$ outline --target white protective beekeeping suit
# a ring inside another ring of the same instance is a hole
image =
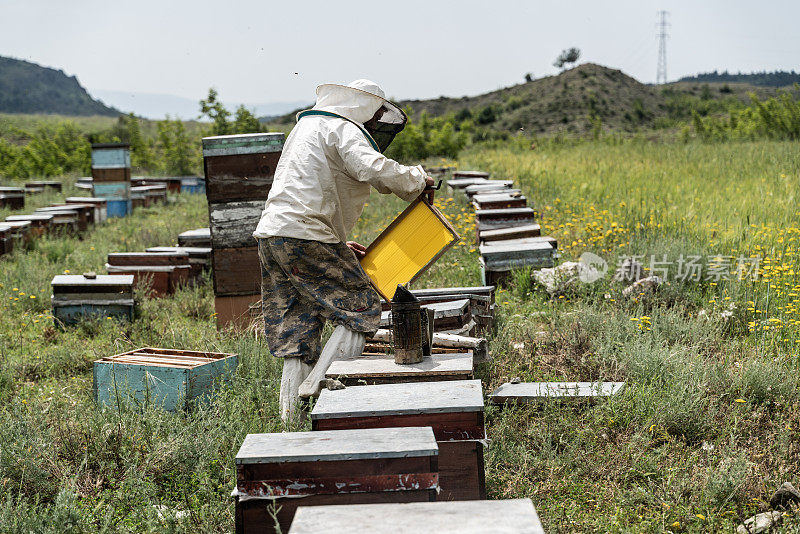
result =
[[[404,166],[386,157],[374,148],[364,131],[360,129],[386,101],[383,90],[376,84],[367,80],[357,80],[346,86],[325,83],[317,88],[317,103],[312,110],[327,112],[342,116],[354,122],[325,116],[307,116],[299,120],[286,141],[281,159],[276,169],[274,181],[259,224],[254,234],[257,238],[277,236],[319,241],[329,243],[344,242],[358,219],[369,196],[370,185],[382,193],[393,193],[410,203],[424,190],[426,174],[421,166],[414,167]]]
[[[325,83],[317,88],[317,102],[313,109],[299,114],[297,124],[287,139],[261,219],[254,235],[258,238],[283,237],[332,243],[344,242],[358,220],[373,186],[381,193],[393,193],[409,202],[421,194],[426,185],[426,174],[421,166],[411,167],[402,165],[384,156],[378,149],[378,143],[364,130],[364,123],[370,120],[383,105],[387,109],[385,121],[390,122],[404,116],[398,108],[386,100],[383,90],[376,83],[366,80],[357,80],[346,86]],[[281,386],[281,416],[286,421],[294,415],[298,395],[309,396],[319,392],[319,385],[332,361],[361,355],[365,341],[365,335],[338,325],[313,368],[296,358],[285,358]]]

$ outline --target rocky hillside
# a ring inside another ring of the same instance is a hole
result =
[[[26,61],[0,56],[0,113],[36,113],[78,116],[100,115],[115,116],[121,113],[114,109],[91,97],[74,76],[68,76],[62,71],[44,67]]]

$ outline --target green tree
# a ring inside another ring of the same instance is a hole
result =
[[[127,141],[129,142],[131,149],[131,159],[132,166],[153,171],[158,167],[153,150],[152,141],[145,139],[142,133],[139,119],[133,113],[129,113],[125,118],[125,123],[127,131],[128,137]]]
[[[231,125],[229,119],[230,113],[218,99],[218,93],[215,88],[210,88],[207,98],[200,101],[201,115],[209,118],[212,122],[211,135],[227,135],[231,133]]]
[[[571,48],[563,50],[556,59],[553,65],[560,69],[577,62],[581,54],[580,49],[572,47]]]
[[[263,127],[255,115],[243,105],[240,105],[236,110],[231,133],[241,134],[244,133],[257,133],[263,131]]]
[[[167,119],[157,123],[159,142],[164,155],[164,164],[166,172],[170,174],[182,176],[191,174],[193,171],[193,159],[192,149],[183,122],[179,120],[170,120],[168,116]]]

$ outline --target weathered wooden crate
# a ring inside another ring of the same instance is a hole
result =
[[[206,183],[206,193],[209,204],[258,200],[266,201],[274,177],[274,173],[282,151],[285,137],[283,133],[256,133],[248,134],[220,136],[203,138],[204,171]]]
[[[518,208],[522,208],[527,206],[527,198],[520,193],[490,193],[488,194],[477,194],[472,197],[473,206],[477,210],[497,209]]]
[[[13,209],[23,209],[25,205],[25,189],[21,187],[0,187],[0,208]]]
[[[92,145],[92,176],[95,187],[100,182],[124,182],[130,185],[131,177],[130,169],[131,165],[129,145],[124,143],[97,143]],[[100,194],[96,194],[96,196],[105,196]]]
[[[212,262],[214,277],[214,288],[216,296],[260,295],[261,279],[261,269],[257,245],[248,247],[217,249],[212,249]]]
[[[264,434],[248,434],[236,456],[237,483],[233,493],[235,501],[235,529],[238,534],[254,534],[288,532],[298,506],[350,505],[354,504],[428,502],[435,501],[438,482],[438,447],[430,427],[410,427]]]
[[[171,252],[143,252],[109,253],[106,268],[109,273],[121,273],[133,275],[135,286],[144,285],[152,296],[159,297],[170,295],[182,286],[188,284],[191,279],[192,268],[189,262],[189,256],[187,252],[169,251]]]
[[[217,249],[251,247],[255,245],[256,241],[252,234],[257,226],[265,205],[265,200],[256,200],[254,201],[241,201],[215,204],[209,208],[209,216],[212,238],[212,248]]]
[[[31,226],[31,234],[36,237],[40,237],[49,232],[54,216],[51,214],[28,214],[24,215],[14,215],[6,217],[6,222],[29,222]]]
[[[484,406],[480,379],[448,381],[370,385],[346,388],[341,390],[323,390],[311,413],[312,430],[335,430],[353,428],[386,428],[408,426],[431,426],[439,446],[440,500],[457,500],[482,499],[486,497],[483,455],[483,441],[486,437],[484,423]]]
[[[98,215],[99,215],[95,205],[91,203],[80,203],[74,202],[70,203],[65,201],[64,203],[59,203],[53,204],[54,207],[58,207],[78,210],[80,218],[81,224],[85,224],[87,228],[99,222],[97,219]]]
[[[93,220],[95,224],[99,224],[103,222],[107,219],[107,200],[103,198],[91,197],[68,197],[64,200],[66,204],[79,204],[77,205],[88,204],[93,206],[94,212]]]
[[[39,193],[45,189],[50,189],[56,192],[62,192],[62,182],[56,181],[37,180],[35,181],[26,182],[25,185],[26,193],[29,188],[32,189],[40,189]]]
[[[348,386],[458,380],[469,380],[474,378],[473,357],[471,353],[445,353],[424,356],[422,362],[413,364],[396,364],[393,356],[366,356],[359,358],[334,361],[327,370],[326,377],[338,379]]]
[[[316,507],[299,506],[288,534],[319,534],[328,530],[334,525],[345,526],[347,534],[483,534],[492,533],[515,534],[545,534],[544,530],[531,499],[516,499],[463,502],[456,501],[444,502],[394,504],[335,505]]]
[[[360,260],[361,265],[378,293],[385,300],[389,302],[398,284],[406,285],[414,281],[431,265],[456,243],[459,238],[458,234],[440,211],[425,200],[418,198],[409,205],[367,248],[365,256]]]
[[[504,240],[531,238],[540,236],[541,229],[539,224],[525,224],[518,226],[505,228],[485,230],[478,232],[477,236],[479,243],[483,242],[506,241]]]
[[[514,208],[483,210],[476,210],[475,215],[476,235],[485,230],[506,228],[534,224],[536,220],[536,211],[532,208],[525,207],[521,208]]]
[[[190,230],[183,232],[178,235],[178,245],[181,246],[207,247],[211,247],[211,234],[209,228],[197,228],[199,229]]]
[[[145,193],[141,187],[130,187],[130,196],[132,210],[133,209],[149,207],[149,200]]]
[[[67,325],[75,324],[87,317],[94,318],[114,317],[119,319],[132,320],[134,313],[133,276],[127,275],[101,275],[88,274],[84,275],[56,275],[52,281],[52,293],[51,301],[54,318],[58,324]]]
[[[94,362],[94,393],[97,403],[112,406],[127,402],[157,406],[169,411],[190,408],[196,403],[208,401],[219,384],[228,380],[235,371],[238,361],[237,354],[203,352],[156,348],[142,348],[124,353],[99,359]]]
[[[261,295],[247,294],[249,295],[221,296],[217,296],[214,303],[215,307],[216,319],[218,329],[223,329],[229,327],[240,330],[245,330],[260,318],[260,313],[253,314],[252,310],[260,310],[261,302]]]
[[[519,383],[505,383],[489,395],[491,402],[497,404],[504,404],[508,403],[525,404],[534,403],[549,400],[575,402],[590,402],[599,398],[615,396],[619,394],[624,390],[625,382],[521,382]]]

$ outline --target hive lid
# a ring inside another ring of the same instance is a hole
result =
[[[481,256],[501,255],[518,255],[538,251],[552,252],[553,248],[549,241],[540,240],[534,242],[507,244],[503,241],[495,241],[480,245],[479,249]]]
[[[347,376],[356,378],[367,377],[395,377],[425,375],[429,376],[458,374],[468,376],[473,372],[473,355],[468,353],[447,353],[424,356],[422,362],[411,364],[397,364],[392,356],[372,356],[334,361],[327,370],[326,376],[333,378],[340,376]]]
[[[489,209],[481,209],[475,210],[476,218],[489,217],[516,216],[522,215],[535,214],[535,209],[528,207],[524,207],[520,208],[511,208]]]
[[[52,286],[78,286],[82,285],[89,286],[133,286],[134,275],[98,275],[94,278],[89,278],[82,275],[56,275],[52,281]]]
[[[215,156],[238,155],[260,153],[280,152],[283,148],[285,135],[282,133],[253,133],[249,134],[244,134],[230,135],[206,137],[202,139],[203,151],[203,157]]]
[[[248,434],[236,456],[236,464],[253,464],[316,461],[333,461],[406,457],[417,456],[438,456],[438,449],[432,429],[428,427],[406,427],[398,428],[357,429],[326,431],[258,434]]]
[[[350,417],[465,412],[483,412],[484,406],[480,379],[451,381],[387,384],[351,387],[340,390],[323,390],[311,414],[312,420]]]
[[[545,534],[537,513],[530,499],[507,500],[451,501],[313,506],[299,506],[288,534],[316,534],[330,530],[331,525],[347,525],[347,533],[353,534],[482,534],[491,532],[497,534]]]
[[[6,217],[6,221],[37,221],[52,220],[55,216],[51,213],[36,213],[38,214],[14,215]]]

